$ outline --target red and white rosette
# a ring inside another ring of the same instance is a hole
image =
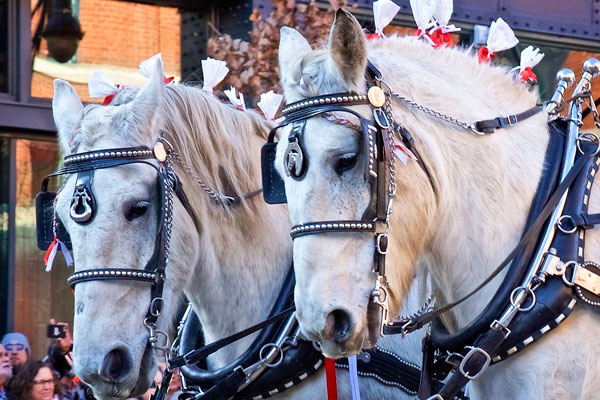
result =
[[[142,62],[139,65],[140,74],[149,79],[151,75],[154,68],[155,63],[160,60],[162,66],[162,58],[161,53],[159,53]],[[165,84],[171,83],[174,79],[174,77],[166,77],[165,75],[164,80]],[[164,76],[164,71],[163,74]]]
[[[104,98],[102,105],[106,106],[109,105],[116,95],[124,89],[124,85],[115,84],[109,76],[102,71],[96,70],[92,75],[88,83],[89,96],[92,98]]]
[[[452,47],[453,45],[451,33],[460,31],[460,29],[454,25],[449,23],[453,10],[453,0],[437,0],[435,9],[433,14],[433,18],[435,22],[435,25],[429,32],[431,38],[435,43],[434,47],[437,48],[444,46]]]
[[[375,33],[366,36],[367,39],[370,40],[378,38],[384,38],[384,28],[391,23],[391,22],[400,9],[400,7],[390,0],[379,0],[373,3],[373,11],[375,27],[376,27]]]
[[[533,46],[529,46],[521,51],[520,65],[512,69],[511,72],[517,72],[516,77],[521,81],[532,84],[537,83],[537,79],[536,74],[531,70],[544,58],[544,53],[541,53],[539,48],[534,48]]]
[[[260,95],[260,100],[257,105],[263,113],[266,119],[272,121],[277,122],[281,119],[275,119],[275,116],[280,107],[283,97],[281,94],[274,93],[271,89],[271,91],[264,93]]]
[[[205,60],[201,61],[202,65],[203,77],[204,80],[202,90],[209,94],[213,94],[213,88],[219,83],[223,80],[229,71],[225,61],[213,59],[209,57]]]
[[[417,37],[422,38],[428,42],[435,47],[435,43],[430,36],[428,30],[435,26],[435,23],[433,19],[433,15],[436,8],[436,4],[435,0],[410,0],[410,3],[414,19],[417,25],[418,29],[415,34]]]
[[[229,90],[224,90],[224,93],[235,107],[243,111],[247,110],[246,109],[243,93],[236,93],[236,89],[232,86]]]
[[[510,27],[502,18],[499,18],[491,24],[489,30],[487,42],[487,45],[480,48],[478,54],[479,62],[488,62],[495,58],[495,53],[512,48],[517,45],[519,41]]]

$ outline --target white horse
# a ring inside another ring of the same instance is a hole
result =
[[[397,315],[417,268],[426,268],[431,275],[439,307],[459,299],[484,280],[519,240],[540,177],[549,136],[546,115],[541,113],[510,128],[482,137],[393,101],[393,116],[412,133],[423,160],[432,176],[432,183],[417,162],[410,161],[404,166],[396,162],[397,189],[390,226],[390,241],[386,272],[392,293],[391,315]],[[359,23],[349,14],[338,10],[327,47],[313,50],[305,38],[294,29],[282,28],[279,54],[281,78],[287,103],[315,96],[350,91],[365,94],[367,57],[380,71],[393,90],[418,103],[463,121],[480,120],[518,113],[532,107],[538,100],[524,87],[514,82],[505,69],[480,63],[467,50],[451,48],[433,49],[428,43],[413,37],[395,37],[367,42]],[[295,296],[299,321],[305,335],[320,341],[325,354],[334,358],[356,353],[367,343],[368,331],[379,329],[367,322],[367,306],[376,278],[371,270],[375,251],[371,234],[347,233],[326,233],[299,237],[294,242],[294,260],[297,282]],[[525,399],[589,399],[597,397],[600,389],[600,366],[596,352],[600,345],[598,314],[578,305],[572,315],[555,330],[507,361],[489,368],[482,378],[473,382],[472,398]],[[359,220],[370,201],[370,187],[363,177],[365,155],[360,150],[360,133],[321,118],[307,119],[302,147],[308,160],[308,170],[302,180],[294,180],[284,173],[284,159],[290,128],[282,128],[275,165],[284,179],[290,217],[294,225],[316,221]],[[447,320],[450,332],[464,326],[480,312],[500,283],[496,278],[490,285],[449,313]],[[336,310],[346,311],[351,327],[344,340],[331,340],[332,313]],[[587,231],[585,259],[600,260],[600,237],[597,231]],[[600,207],[600,198],[594,188],[589,212],[596,212]],[[365,105],[354,108],[368,119],[373,118]]]
[[[175,201],[173,232],[164,296],[165,309],[159,319],[159,329],[168,330],[184,293],[190,301],[201,322],[207,344],[262,321],[267,317],[291,263],[290,223],[285,206],[268,206],[258,195],[234,207],[223,207],[212,199],[181,166],[174,163],[199,224],[198,230],[179,201]],[[118,95],[109,106],[88,105],[84,108],[71,84],[56,79],[53,110],[61,146],[65,155],[99,149],[139,146],[152,146],[158,141],[161,128],[196,177],[218,193],[240,196],[260,188],[259,150],[272,126],[254,111],[242,112],[193,87],[163,84],[162,66],[159,62],[154,74],[140,90],[130,88]],[[156,370],[156,356],[148,345],[148,331],[142,324],[149,305],[149,284],[129,281],[91,281],[77,284],[75,294],[74,339],[74,367],[78,376],[91,386],[98,399],[117,399],[138,395],[148,389]],[[96,170],[92,187],[97,203],[97,214],[88,225],[77,224],[68,216],[75,177],[69,177],[58,197],[56,212],[70,234],[73,244],[76,270],[103,268],[143,268],[154,249],[156,226],[156,172],[149,166],[135,164]],[[321,398],[325,392],[324,368],[306,382],[291,389],[281,397],[295,399]],[[420,365],[420,337],[407,340],[393,339],[382,341],[382,347],[399,353],[409,361]],[[253,336],[226,347],[208,359],[208,366],[211,370],[223,367],[240,355],[251,343]],[[360,379],[363,391],[388,399],[408,397],[397,388],[382,385],[369,378]],[[347,373],[339,369],[340,398],[350,398]],[[406,312],[413,312],[419,307],[420,291],[416,287],[414,300]]]

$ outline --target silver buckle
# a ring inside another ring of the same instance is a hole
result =
[[[511,333],[511,330],[504,325],[502,324],[496,319],[497,320],[494,320],[490,326],[490,328],[499,330],[504,332],[505,333],[504,336],[505,340]]]
[[[377,235],[376,246],[377,250],[379,254],[383,255],[387,254],[389,247],[389,243],[386,243],[385,250],[382,250],[381,241],[383,237],[388,238],[388,234],[386,233],[381,233]]]
[[[491,362],[491,358],[489,354],[481,348],[468,346],[471,350],[467,353],[461,362],[459,366],[459,372],[466,378],[470,380],[477,379],[487,368]],[[486,360],[484,364],[481,368],[476,374],[472,376],[467,372],[464,369],[466,363],[470,358],[476,354],[476,353],[480,353],[484,356]]]
[[[518,122],[517,116],[515,115],[510,115],[506,118],[508,119],[509,126],[513,126],[517,124]]]

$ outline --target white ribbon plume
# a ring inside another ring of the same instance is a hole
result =
[[[204,91],[211,94],[213,93],[213,87],[215,86],[223,80],[229,71],[225,61],[213,59],[209,57],[205,60],[201,60],[204,81],[202,89]]]
[[[453,0],[437,0],[435,5],[435,9],[433,13],[433,17],[436,23],[437,27],[441,28],[443,34],[444,33],[457,32],[461,29],[452,24],[448,25],[451,18],[453,10]]]
[[[236,89],[232,86],[229,90],[224,90],[225,95],[226,95],[232,104],[236,107],[242,110],[246,110],[245,102],[244,101],[244,97],[242,93],[239,93],[239,98],[236,93]]]
[[[433,23],[432,18],[436,7],[435,0],[410,0],[410,3],[414,18],[418,28],[422,31],[422,34],[432,27]]]
[[[390,0],[379,0],[373,3],[373,9],[374,19],[376,30],[375,32],[382,37],[385,37],[383,31],[386,26],[390,24],[393,19],[400,9],[400,7]]]
[[[535,67],[544,57],[544,53],[540,53],[540,49],[529,46],[522,50],[521,54],[520,63],[520,69],[523,70],[528,67]]]
[[[117,86],[108,75],[101,71],[96,70],[91,77],[88,83],[89,96],[93,98],[104,98],[109,95],[116,94],[123,90],[123,86],[121,85]]]
[[[519,41],[510,27],[502,18],[498,18],[497,20],[491,23],[489,30],[487,42],[487,47],[490,53],[494,53],[512,48],[517,45]]]
[[[275,116],[278,110],[283,99],[283,95],[275,93],[271,90],[270,92],[264,93],[260,95],[260,101],[256,104],[261,110],[267,120],[275,121]]]
[[[149,79],[152,74],[152,73],[155,68],[156,62],[160,61],[162,66],[162,58],[161,53],[159,53],[142,62],[139,65],[140,74],[145,77]],[[164,70],[162,74],[164,77]]]

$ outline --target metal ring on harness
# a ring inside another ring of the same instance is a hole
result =
[[[562,275],[562,279],[565,284],[570,287],[574,286],[578,268],[579,268],[579,263],[575,261],[568,261],[564,266],[564,271]],[[567,270],[571,265],[573,266],[573,270],[572,279],[568,281],[567,274]]]
[[[560,217],[556,223],[556,227],[562,232],[566,234],[571,234],[577,231],[577,226],[572,216],[568,215],[564,215]],[[573,227],[574,228],[568,229],[564,228],[563,225],[563,221],[566,221],[570,221]]]
[[[576,140],[576,144],[578,151],[582,154],[587,154],[593,156],[597,155],[600,151],[600,138],[596,133],[590,132],[584,132],[579,134]],[[596,146],[595,150],[590,154],[584,152],[581,147],[580,143],[583,139],[589,142],[593,142],[597,145]]]
[[[268,367],[273,368],[279,366],[283,360],[284,353],[280,346],[274,343],[268,343],[264,345],[260,349],[259,353],[259,357],[262,362]],[[267,349],[269,349],[272,348],[278,351],[279,355],[279,357],[276,362],[272,363],[268,362],[268,355],[266,356],[262,353]]]
[[[524,312],[530,311],[535,306],[536,302],[536,295],[530,287],[518,286],[511,293],[510,297],[510,301],[513,307],[517,308],[519,311]],[[522,293],[527,293],[528,291],[532,297],[532,301],[530,305],[526,307],[521,307],[521,304],[525,299],[518,303],[519,297]]]

